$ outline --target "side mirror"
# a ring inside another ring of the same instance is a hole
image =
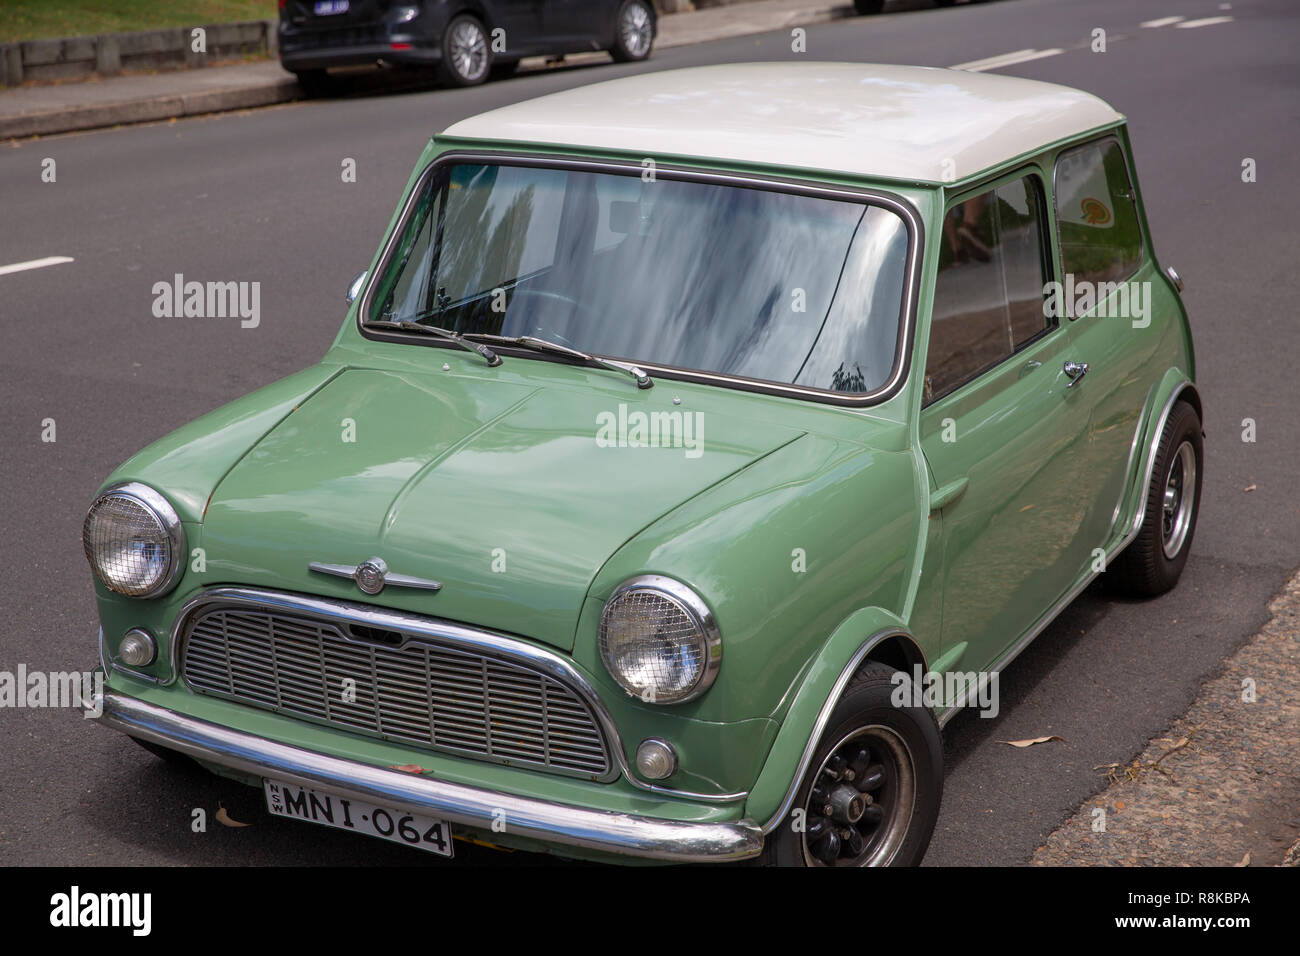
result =
[[[362,270],[351,282],[348,287],[346,295],[346,299],[349,304],[353,302],[360,293],[368,274],[368,270]]]

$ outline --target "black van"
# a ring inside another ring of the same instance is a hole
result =
[[[329,67],[380,64],[434,68],[447,85],[466,86],[482,82],[490,75],[511,73],[522,58],[606,50],[618,61],[642,60],[650,55],[658,24],[652,0],[280,0],[279,55],[284,68],[296,74],[306,93],[320,92]]]

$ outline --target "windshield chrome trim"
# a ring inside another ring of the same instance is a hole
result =
[[[868,393],[847,393],[658,364],[630,356],[596,356],[611,361],[631,362],[647,372],[667,379],[686,381],[846,407],[863,407],[881,404],[898,394],[910,371],[919,295],[924,232],[920,215],[910,202],[898,195],[869,188],[835,186],[789,178],[781,178],[668,165],[656,165],[656,178],[742,187],[876,205],[899,215],[909,233],[894,365],[883,386]],[[587,158],[493,150],[454,149],[436,156],[417,178],[384,245],[367,282],[354,318],[358,332],[367,340],[420,344],[433,347],[448,347],[432,339],[423,339],[414,335],[371,328],[363,319],[369,315],[375,284],[373,279],[385,273],[423,187],[443,165],[472,162],[502,165],[641,175],[641,161]],[[499,346],[504,353],[526,358],[546,360],[536,352]]]

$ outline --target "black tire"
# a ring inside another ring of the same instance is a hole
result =
[[[854,11],[859,15],[870,15],[879,14],[882,10],[886,0],[853,0]]]
[[[312,99],[329,95],[335,89],[331,79],[325,69],[311,69],[309,70],[294,71],[300,90],[305,98]]]
[[[778,866],[861,865],[913,866],[919,864],[928,846],[939,812],[943,786],[942,740],[933,709],[911,700],[911,679],[903,679],[908,702],[897,707],[892,699],[899,687],[894,668],[871,661],[852,679],[832,713],[787,816],[768,836],[759,863]],[[819,799],[843,803],[849,816],[862,809],[855,822],[842,829],[864,843],[857,855],[851,855],[848,840],[835,833],[835,863],[827,864],[832,838],[826,831],[840,827],[823,809],[812,806],[813,785],[818,785]],[[836,770],[825,765],[847,752],[851,757]],[[854,791],[866,801],[851,809]],[[872,812],[881,817],[874,825],[869,822]]]
[[[1188,557],[1197,520],[1204,473],[1202,425],[1194,407],[1180,400],[1171,411],[1162,434],[1146,499],[1146,511],[1138,535],[1108,568],[1106,578],[1108,583],[1120,593],[1140,597],[1153,597],[1167,592],[1177,584]],[[1172,487],[1174,496],[1172,514],[1165,495]],[[1193,486],[1189,497],[1186,485],[1190,482]]]
[[[615,62],[635,62],[647,59],[652,51],[655,31],[655,23],[654,12],[647,0],[624,0],[615,18],[615,35],[614,44],[609,51]]]
[[[178,751],[167,748],[152,742],[133,737],[129,737],[133,742],[151,754],[169,764],[177,766],[194,766],[194,761],[188,756]]]
[[[482,23],[476,17],[466,14],[462,14],[453,18],[447,26],[441,40],[442,54],[439,66],[439,78],[444,85],[458,87],[478,85],[486,80],[490,74],[492,59],[490,40]]]

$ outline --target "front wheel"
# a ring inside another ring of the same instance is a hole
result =
[[[439,68],[440,78],[445,85],[463,87],[481,84],[488,76],[491,64],[491,56],[488,37],[481,22],[473,16],[463,14],[456,16],[448,25],[442,37],[442,56]]]
[[[617,13],[614,45],[609,51],[616,62],[628,62],[644,60],[649,56],[653,44],[654,32],[653,14],[646,0],[625,0]]]
[[[941,735],[932,709],[912,699],[910,680],[886,665],[871,661],[853,678],[833,712],[797,791],[791,812],[767,837],[762,862],[771,866],[917,866],[925,854],[938,816],[943,784]],[[904,699],[896,703],[893,696],[902,690]]]
[[[1177,584],[1187,560],[1198,514],[1203,474],[1203,441],[1201,421],[1194,408],[1184,401],[1178,401],[1171,412],[1159,441],[1155,463],[1147,493],[1144,519],[1137,536],[1112,564],[1106,576],[1108,581],[1121,592],[1135,596],[1150,597],[1167,592]]]

